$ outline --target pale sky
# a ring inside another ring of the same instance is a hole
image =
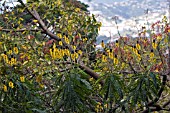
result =
[[[18,0],[2,0],[0,3],[4,3],[2,2],[6,1],[6,5],[7,4],[10,6],[17,5],[19,3],[17,2]],[[23,0],[24,3],[26,3],[26,0]]]

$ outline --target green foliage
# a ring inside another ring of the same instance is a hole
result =
[[[168,84],[167,75],[168,65],[168,58],[165,54],[168,46],[168,38],[169,28],[165,16],[161,22],[156,23],[150,31],[148,31],[144,28],[140,29],[143,36],[147,32],[151,32],[150,40],[145,37],[140,35],[138,39],[131,39],[127,37],[122,37],[110,46],[105,45],[102,41],[101,45],[103,50],[96,50],[94,43],[96,40],[101,23],[96,20],[94,15],[90,16],[84,8],[87,6],[79,2],[70,0],[61,1],[63,0],[38,0],[36,1],[30,1],[25,5],[23,4],[16,7],[11,11],[4,11],[1,18],[0,27],[0,91],[0,112],[7,113],[12,112],[35,113],[54,113],[58,112],[71,113],[88,113],[99,112],[103,113],[124,112],[141,112],[145,110],[154,110],[151,108],[160,104],[160,108],[165,110],[169,108],[162,103],[160,99],[162,95],[169,96],[168,87],[165,85]],[[157,35],[153,33],[154,31],[154,26],[159,25],[163,25],[161,33]],[[161,100],[167,100],[167,98],[163,99]]]

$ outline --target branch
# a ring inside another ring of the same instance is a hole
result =
[[[63,44],[64,45],[69,48],[70,51],[74,51],[72,47],[65,42],[64,39],[60,38],[54,34],[50,31],[48,29],[45,25],[45,24],[40,17],[40,16],[36,10],[32,10],[32,11],[28,9],[28,7],[24,4],[22,0],[19,0],[19,1],[21,4],[22,5],[25,7],[29,14],[33,16],[33,18],[37,20],[38,22],[38,23],[43,30],[45,34],[46,34],[52,38],[59,41],[61,40]]]
[[[45,32],[39,29],[28,29],[24,28],[22,29],[17,30],[11,29],[0,29],[0,31],[5,32],[19,32],[30,31],[37,32],[41,31],[41,33],[43,33]]]
[[[38,20],[38,22],[41,28],[43,29],[44,33],[48,35],[52,38],[59,41],[61,40],[66,47],[68,47],[71,52],[74,51],[72,47],[65,42],[64,39],[60,38],[47,29],[47,28],[42,20],[36,10],[30,11],[32,10],[29,10],[27,6],[24,4],[22,0],[18,0],[21,4],[22,5],[25,7],[29,14],[30,13],[33,17],[34,19]],[[88,67],[84,65],[79,65],[79,67],[92,77],[96,79],[100,78],[99,77],[99,75],[91,69]],[[103,81],[100,82],[102,86],[103,82]]]
[[[167,78],[167,77],[168,76],[164,75],[163,74],[162,85],[158,93],[158,95],[154,100],[149,103],[148,102],[148,106],[151,106],[155,104],[159,99],[160,98],[166,84]]]
[[[73,62],[65,61],[61,62],[57,62],[55,63],[56,65],[61,64],[72,64],[76,65],[86,73],[90,75],[92,77],[97,80],[98,78],[99,80],[100,75],[98,74],[88,67],[82,64],[78,64]],[[98,82],[102,85],[104,84],[104,81],[102,81]]]
[[[170,104],[170,100],[169,100],[165,103],[164,104],[162,107],[164,108],[168,105]]]

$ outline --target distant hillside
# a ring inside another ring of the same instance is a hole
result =
[[[113,39],[119,37],[115,34],[117,34],[116,26],[112,18],[115,16],[119,17],[118,22],[119,29],[122,35],[132,35],[136,36],[136,28],[134,28],[135,25],[139,27],[146,24],[146,14],[148,14],[148,19],[150,23],[148,24],[151,24],[156,21],[161,19],[164,16],[162,15],[167,15],[168,17],[168,1],[166,0],[102,0],[104,1],[98,0],[79,0],[89,5],[89,8],[90,12],[96,15],[98,21],[102,22],[102,25],[101,30],[99,33],[99,35],[97,43],[100,43],[101,40],[104,39],[104,42],[109,42],[111,38],[110,39],[110,35]],[[137,20],[136,22],[135,24],[135,20]]]

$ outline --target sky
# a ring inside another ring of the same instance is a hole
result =
[[[10,6],[17,5],[19,3],[17,2],[18,0],[0,0],[1,2],[0,3],[4,3],[2,2],[6,1],[6,3]],[[26,0],[23,0],[24,3],[26,3]]]

